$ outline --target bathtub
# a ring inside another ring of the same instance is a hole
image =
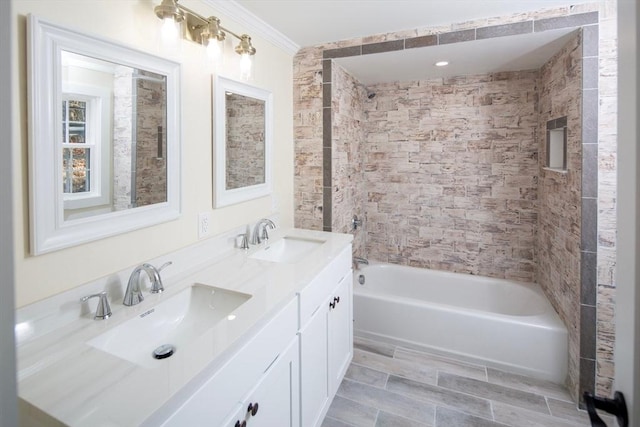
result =
[[[354,333],[360,336],[446,355],[504,370],[563,384],[567,373],[568,355],[568,334],[565,326],[537,285],[483,277],[387,264],[372,263],[354,271]]]

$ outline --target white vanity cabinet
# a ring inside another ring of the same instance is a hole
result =
[[[328,362],[329,384],[330,395],[334,396],[339,387],[351,361],[353,354],[353,304],[352,306],[353,277],[352,270],[349,270],[347,274],[342,279],[330,298],[330,303],[334,303],[329,307],[328,326],[329,359]]]
[[[297,364],[298,355],[297,348],[297,298],[294,298],[273,318],[221,368],[216,371],[201,384],[195,387],[187,387],[183,392],[183,398],[177,403],[170,403],[174,411],[161,425],[165,427],[174,427],[223,426],[239,403],[244,401],[249,391],[260,382],[280,381],[270,397],[284,405],[290,396],[291,391],[287,385],[292,379],[285,379],[281,371]],[[267,405],[264,412],[272,414],[274,405]],[[157,425],[154,420],[149,419],[145,425]],[[295,354],[295,360],[284,360]],[[286,427],[287,423],[277,425]],[[288,350],[295,347],[296,351]],[[285,409],[289,412],[293,409]]]
[[[222,426],[226,427],[300,427],[299,418],[300,397],[299,392],[299,349],[297,336],[282,353],[273,362],[254,389],[248,395],[240,406]]]
[[[337,390],[352,357],[353,339],[351,246],[349,246],[300,293],[300,316],[301,320],[300,343],[301,425],[305,427],[314,427],[320,425]]]

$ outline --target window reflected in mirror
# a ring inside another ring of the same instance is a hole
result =
[[[134,68],[62,50],[61,54],[62,74],[62,142],[60,146],[62,159],[62,185],[65,220],[69,220],[159,203],[167,201],[166,116],[166,77],[149,71]]]

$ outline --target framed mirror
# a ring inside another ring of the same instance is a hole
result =
[[[180,215],[180,137],[179,98],[180,64],[103,39],[65,28],[30,15],[28,20],[29,124],[29,157],[31,253],[36,255],[175,219]]]
[[[216,75],[214,85],[215,110],[214,114],[215,132],[214,150],[215,156],[214,193],[214,207],[221,207],[269,195],[272,191],[271,174],[272,162],[271,158],[272,142],[272,94],[268,91]]]

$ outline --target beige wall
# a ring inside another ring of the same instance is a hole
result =
[[[157,33],[159,21],[152,11],[158,1],[117,1],[80,0],[72,1],[28,0],[13,0],[13,16],[15,21],[13,65],[15,74],[12,97],[15,110],[14,193],[16,292],[16,306],[20,307],[136,264],[197,242],[197,214],[212,210],[212,73],[203,69],[203,47],[184,41],[181,56],[178,60],[182,65],[181,97],[182,111],[182,215],[178,220],[35,257],[29,255],[27,137],[26,15],[32,13],[44,19],[88,33],[105,37],[140,50],[157,53]],[[292,226],[293,219],[292,55],[257,37],[252,37],[257,53],[254,60],[253,85],[272,91],[274,95],[274,195],[256,200],[212,211],[212,232],[211,236],[250,222],[274,212],[280,212],[280,226]],[[224,25],[238,33],[246,31],[230,18],[219,14],[200,1],[186,1],[182,4],[206,16],[213,15],[219,16]],[[230,66],[220,70],[228,77],[238,79],[240,73]],[[226,49],[227,57],[235,59],[232,49]]]

